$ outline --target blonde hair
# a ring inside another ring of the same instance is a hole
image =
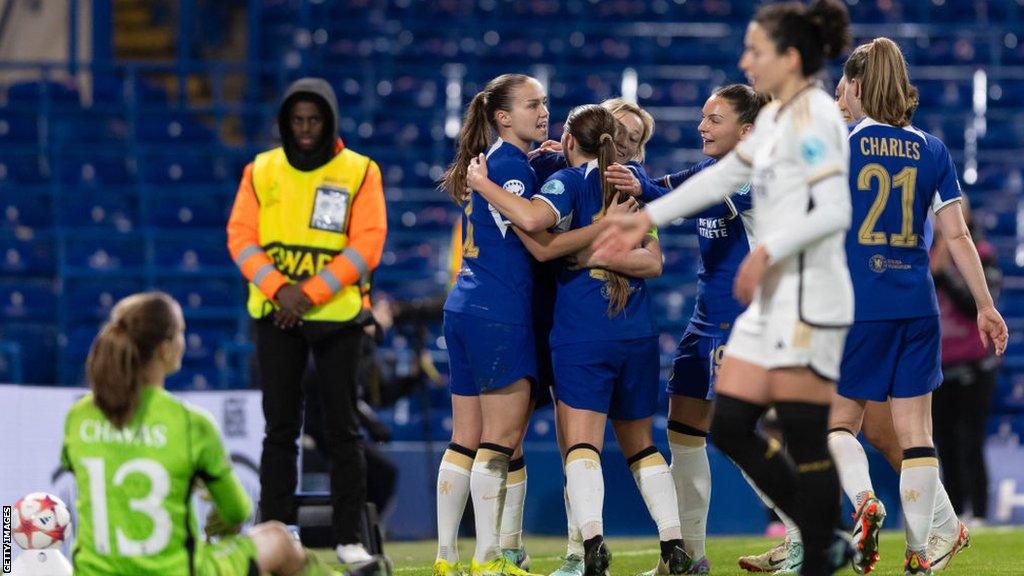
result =
[[[154,291],[131,295],[119,301],[112,310],[108,321],[104,324],[92,343],[86,362],[86,372],[93,394],[93,401],[108,419],[118,428],[123,427],[132,416],[138,404],[140,392],[142,371],[153,359],[157,349],[161,343],[174,338],[180,328],[178,317],[179,304],[166,293]]]
[[[861,105],[866,115],[880,122],[899,127],[907,126],[917,105],[916,91],[910,84],[906,61],[898,45],[888,38],[880,37],[857,47],[844,65],[844,75],[848,81],[861,80]]]
[[[636,157],[631,159],[641,162],[645,161],[645,146],[652,136],[655,128],[655,122],[653,118],[646,110],[635,104],[627,101],[621,98],[611,98],[602,102],[600,106],[612,113],[613,115],[623,112],[631,113],[637,116],[641,121],[643,129]]]

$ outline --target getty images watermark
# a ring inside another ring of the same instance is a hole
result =
[[[11,545],[12,531],[11,525],[12,521],[12,506],[3,505],[2,550],[3,557],[2,574],[10,574],[12,571],[12,549]]]

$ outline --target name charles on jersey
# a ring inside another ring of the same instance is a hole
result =
[[[897,138],[893,138],[875,137],[860,137],[860,150],[862,155],[869,156],[884,156],[905,158],[915,160],[920,160],[920,142],[912,142]]]

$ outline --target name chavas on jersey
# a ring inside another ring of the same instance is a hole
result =
[[[137,428],[126,427],[120,430],[107,420],[91,419],[84,419],[79,424],[77,433],[79,438],[83,443],[90,444],[102,443],[107,444],[123,444],[156,448],[164,447],[167,443],[167,426],[159,423],[150,425],[142,422]]]

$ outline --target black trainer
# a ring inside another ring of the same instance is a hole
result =
[[[606,545],[602,536],[598,535],[584,542],[584,576],[609,576],[609,567],[611,562],[612,556]]]

